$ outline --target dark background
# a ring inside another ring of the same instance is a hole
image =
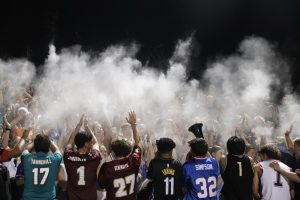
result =
[[[172,54],[177,40],[189,36],[194,30],[196,47],[193,52],[190,67],[190,78],[198,78],[207,63],[213,60],[218,56],[225,56],[235,52],[240,42],[247,36],[261,36],[274,43],[277,49],[289,63],[291,67],[293,89],[298,89],[300,70],[300,40],[298,27],[300,23],[300,0],[83,0],[51,0],[28,1],[12,0],[2,0],[0,4],[0,58],[5,59],[16,57],[26,57],[38,66],[42,65],[48,53],[48,46],[52,41],[58,50],[79,43],[85,51],[97,52],[112,44],[123,43],[129,43],[135,41],[141,44],[141,49],[137,55],[140,60],[156,67],[165,68],[167,60]]]

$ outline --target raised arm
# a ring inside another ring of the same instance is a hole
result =
[[[18,142],[12,150],[8,153],[8,157],[11,158],[17,157],[21,155],[25,148],[26,141],[24,141],[28,138],[29,134],[32,130],[31,128],[28,129],[23,131],[23,135],[19,142]]]
[[[91,130],[88,124],[88,119],[86,116],[84,119],[84,127],[86,132],[92,135],[93,139],[92,138],[93,145],[93,149],[98,150],[99,152],[100,148],[99,150],[99,144],[96,137],[95,136],[94,132]]]
[[[131,126],[133,133],[133,138],[136,146],[139,146],[140,144],[140,136],[138,130],[137,131],[136,115],[134,112],[135,111],[130,111],[129,114],[128,118],[126,118],[126,120]]]
[[[84,119],[84,117],[86,116],[82,115],[79,122],[78,123],[75,128],[72,132],[67,143],[66,148],[70,148],[69,149],[74,147],[74,140],[76,135],[80,130],[81,126],[82,127]]]
[[[274,169],[274,170],[278,172],[289,180],[297,183],[300,183],[300,178],[297,174],[293,172],[287,171],[281,168],[278,162],[279,161],[273,161],[270,163],[270,167]]]
[[[56,153],[61,154],[60,150],[59,149],[56,144],[55,144],[52,142],[51,141],[50,149],[52,153]]]
[[[287,129],[285,133],[285,138],[289,151],[292,152],[294,151],[294,146],[293,142],[290,137],[291,131],[292,133],[293,125],[291,125],[288,131]]]

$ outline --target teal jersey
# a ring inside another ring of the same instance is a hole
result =
[[[59,169],[60,164],[62,159],[62,155],[58,153],[51,154],[39,152],[35,153],[24,152],[21,157],[24,169],[24,175],[25,181],[24,185],[23,200],[51,200],[55,198],[56,194],[55,187],[55,183]]]

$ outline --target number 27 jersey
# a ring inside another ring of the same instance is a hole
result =
[[[220,175],[219,170],[218,164],[216,160],[212,158],[197,159],[193,158],[185,163],[183,166],[184,185],[187,189],[184,199],[187,200],[196,200],[200,199],[207,200],[218,200],[217,191],[217,182]]]

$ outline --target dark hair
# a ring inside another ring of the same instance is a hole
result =
[[[244,154],[245,150],[245,141],[243,139],[236,136],[233,136],[229,138],[227,142],[227,149],[229,154],[240,155]]]
[[[93,138],[91,134],[83,131],[81,131],[77,133],[74,140],[76,147],[79,149],[83,147],[84,147],[85,143],[90,142]]]
[[[300,138],[296,138],[294,141],[294,144],[298,146],[299,148],[300,146]]]
[[[49,152],[49,150],[51,143],[50,139],[48,135],[40,134],[39,134],[35,137],[34,142],[34,148],[36,152],[40,152],[47,153]]]
[[[259,154],[266,154],[269,159],[274,159],[279,160],[281,157],[281,153],[278,147],[274,145],[266,145],[264,146],[260,149]]]
[[[157,148],[159,152],[164,153],[172,151],[172,149],[176,147],[176,145],[174,141],[172,139],[168,138],[160,138],[160,139],[156,141]]]
[[[114,141],[112,141],[111,145],[111,149],[114,153],[116,157],[124,157],[128,156],[131,152],[132,150],[132,146],[127,140],[123,139],[118,139]]]
[[[219,145],[214,145],[214,146],[209,148],[209,150],[208,150],[210,154],[216,153],[217,152],[223,149],[221,148],[223,147],[217,146]]]
[[[208,143],[202,138],[196,138],[189,142],[191,149],[191,151],[196,155],[194,156],[198,156],[202,157],[206,155],[208,151]]]

